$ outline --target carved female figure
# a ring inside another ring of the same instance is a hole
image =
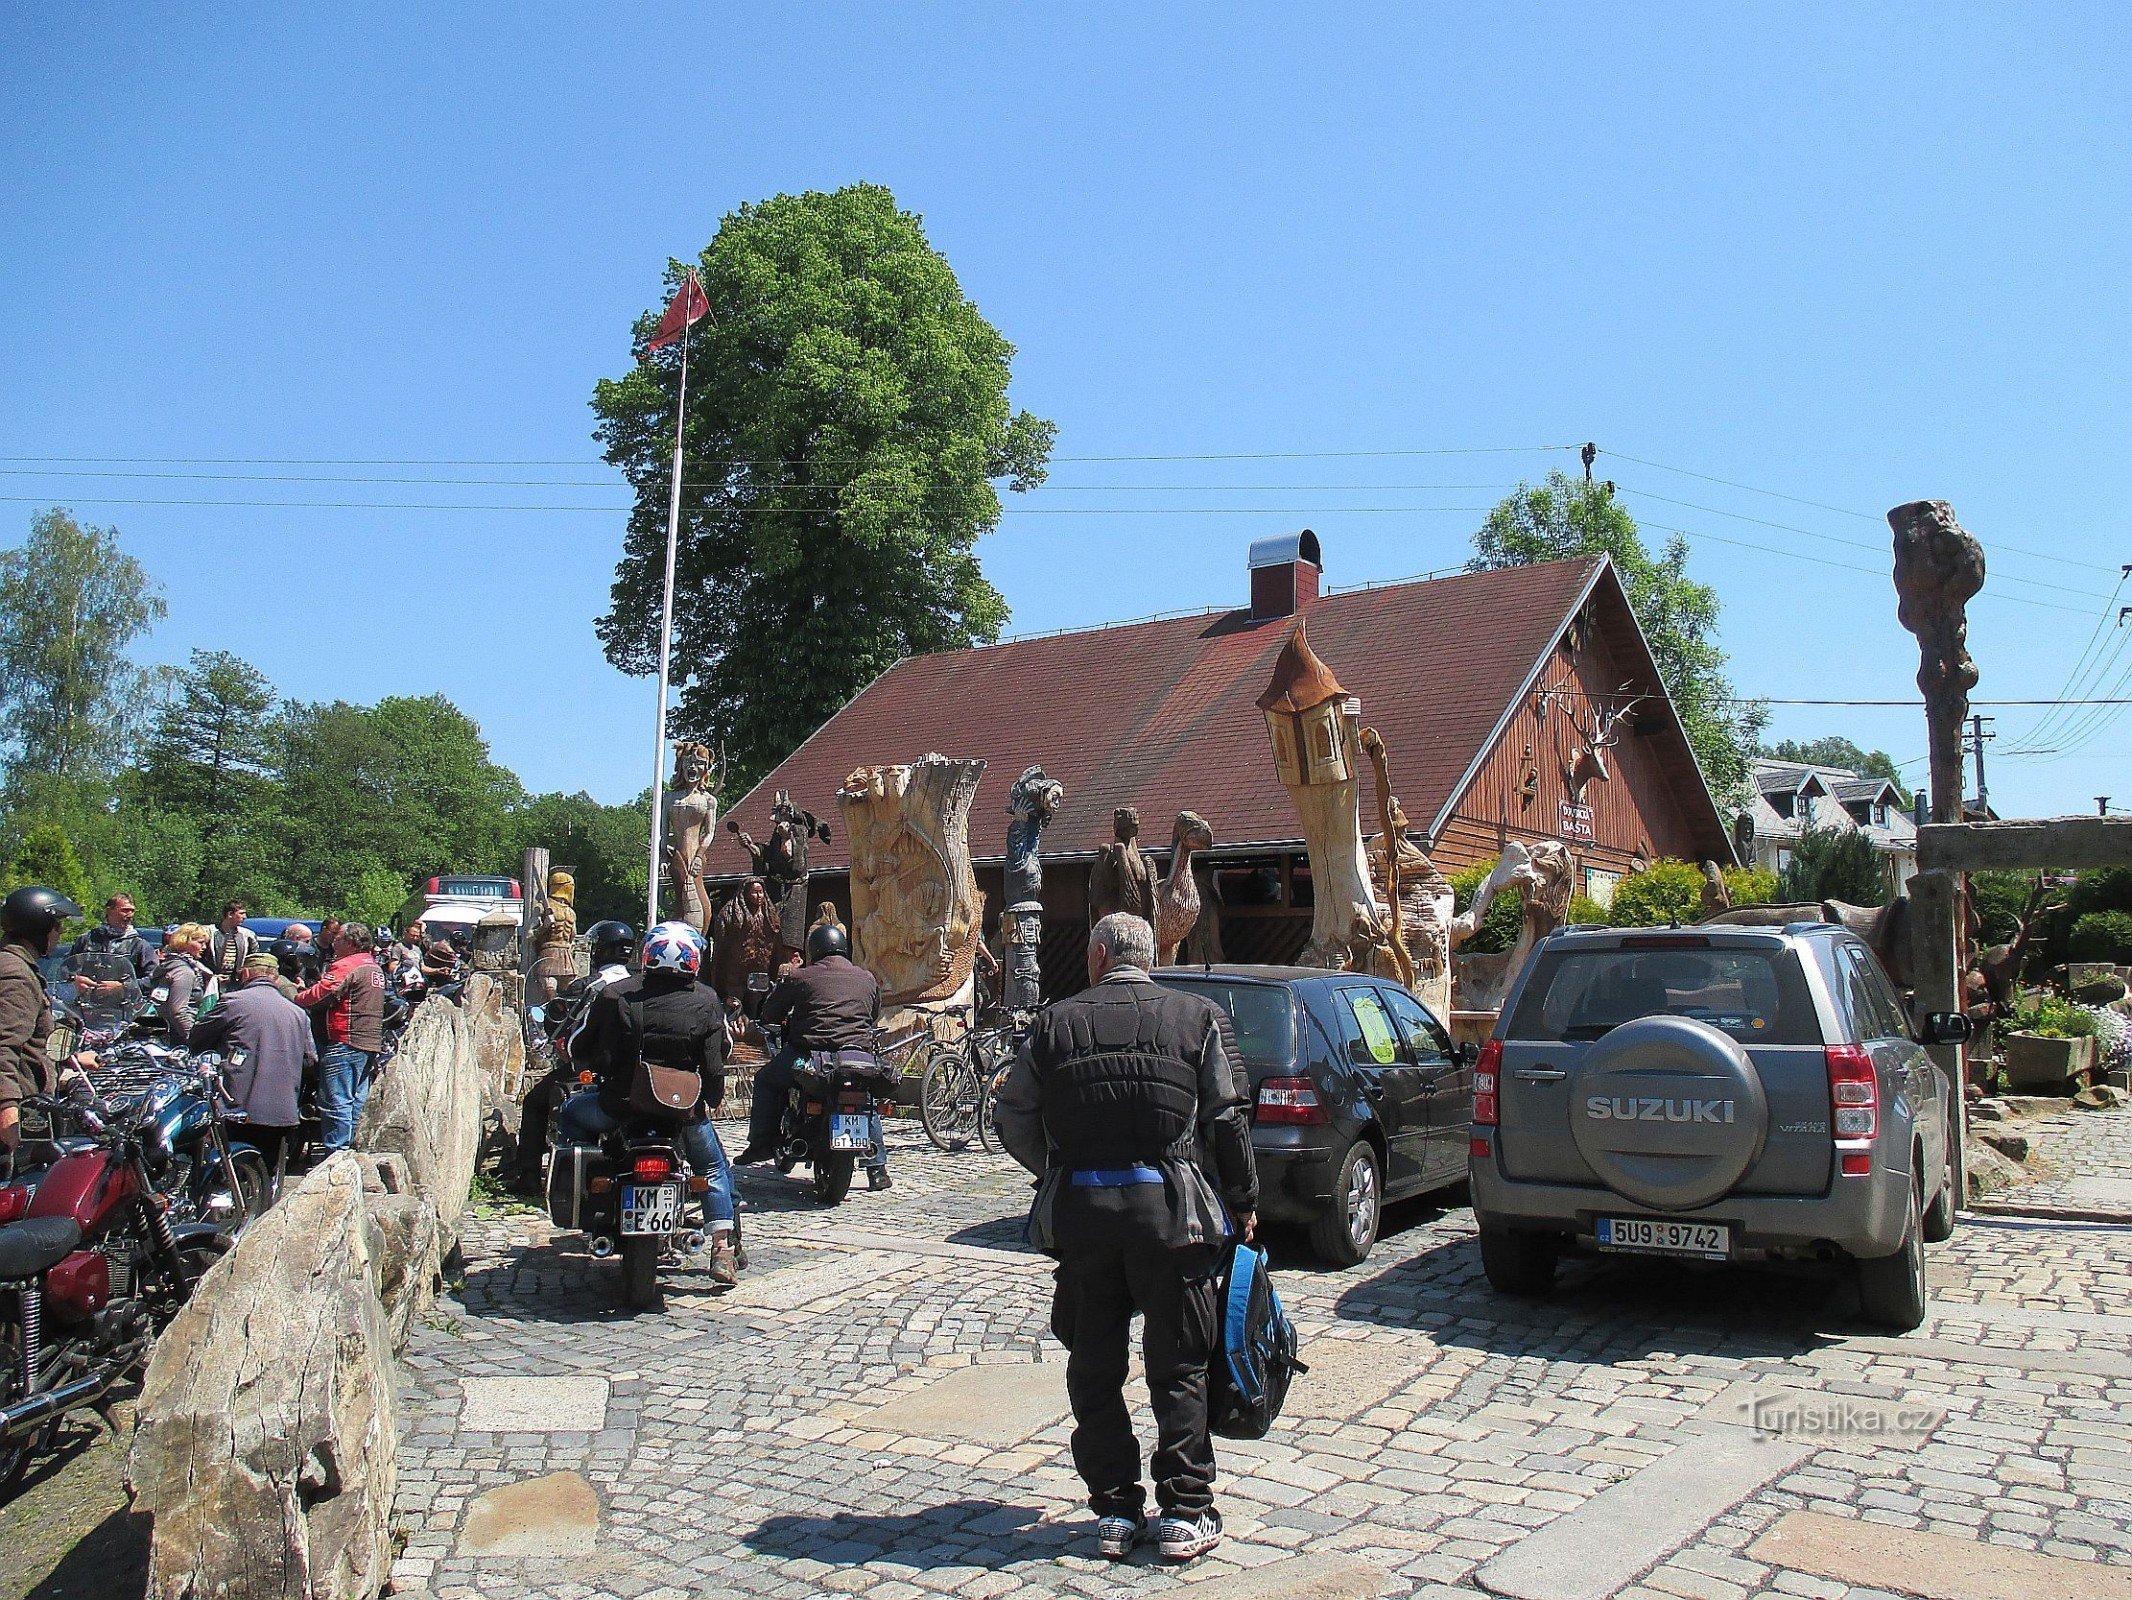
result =
[[[705,858],[717,817],[718,803],[710,748],[702,743],[684,742],[677,747],[673,780],[663,802],[662,834],[665,841],[665,858],[675,916],[708,936],[711,912],[703,881]]]

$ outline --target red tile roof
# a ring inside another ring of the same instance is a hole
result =
[[[928,751],[990,763],[970,821],[973,857],[992,860],[1004,855],[1007,788],[1025,767],[1038,763],[1065,787],[1066,803],[1043,837],[1047,859],[1093,850],[1111,838],[1114,808],[1137,804],[1148,844],[1166,846],[1173,815],[1188,807],[1207,817],[1221,846],[1296,841],[1300,831],[1290,798],[1276,779],[1263,714],[1256,706],[1297,623],[1294,617],[1257,620],[1240,610],[1082,631],[903,659],[867,688],[731,809],[744,827],[761,839],[776,790],[831,820],[834,838],[812,851],[812,868],[842,871],[849,862],[834,795],[855,766],[911,762]],[[1498,723],[1592,585],[1604,561],[1594,557],[1330,595],[1307,606],[1309,645],[1361,701],[1364,719],[1383,733],[1406,809],[1420,826],[1435,818],[1488,744]],[[721,827],[710,865],[720,875],[746,870],[745,855]]]

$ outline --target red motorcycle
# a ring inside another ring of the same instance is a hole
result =
[[[212,1222],[171,1223],[167,1198],[157,1193],[154,1164],[165,1159],[139,1102],[120,1112],[89,1096],[75,1099],[31,1098],[24,1107],[58,1114],[81,1128],[85,1136],[32,1152],[17,1167],[48,1162],[33,1184],[0,1188],[0,1498],[12,1492],[35,1456],[46,1448],[67,1412],[93,1406],[143,1364],[154,1336],[175,1315],[201,1276],[232,1243]]]

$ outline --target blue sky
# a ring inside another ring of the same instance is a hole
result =
[[[650,686],[607,667],[593,635],[620,543],[620,511],[370,509],[375,505],[620,506],[590,437],[592,384],[627,365],[630,321],[655,300],[667,256],[694,254],[740,202],[865,178],[890,185],[1018,351],[1015,399],[1061,426],[1052,486],[1009,507],[1114,514],[1012,515],[981,551],[1020,632],[1242,600],[1248,539],[1308,523],[1324,540],[1330,584],[1455,566],[1484,507],[1591,438],[1640,519],[1695,532],[1693,572],[1718,587],[1737,685],[1770,697],[1899,698],[1914,694],[1915,647],[1894,621],[1882,511],[1909,498],[1946,497],[1991,550],[1992,583],[1971,613],[1984,698],[2059,695],[2087,645],[2105,691],[2132,665],[2132,628],[2095,630],[2132,547],[2127,247],[2132,241],[2132,13],[2119,6],[1173,8],[523,7],[487,13],[435,5],[184,14],[164,6],[15,10],[0,39],[0,541],[52,502],[117,527],[170,593],[151,657],[230,647],[304,699],[445,691],[529,784],[625,799],[648,781]],[[2089,810],[2100,792],[2132,805],[2126,719],[2015,758],[2039,712],[2004,710],[1991,781],[2002,812]],[[1925,750],[1919,711],[1780,707],[1774,736],[1841,732],[1907,760]],[[262,482],[274,477],[443,479],[447,482]]]

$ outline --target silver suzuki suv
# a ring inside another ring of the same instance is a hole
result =
[[[1485,1274],[1498,1291],[1535,1296],[1550,1289],[1558,1256],[1569,1251],[1624,1252],[1711,1262],[1786,1259],[1851,1263],[1866,1317],[1902,1329],[1916,1328],[1925,1314],[1925,1243],[1951,1236],[1959,1193],[1949,1163],[1952,1087],[1913,1033],[1897,995],[1870,948],[1844,928],[1796,923],[1783,929],[1567,930],[1545,942],[1526,965],[1477,1064],[1469,1173]],[[1968,1034],[1965,1017],[1929,1017],[1929,1043],[1953,1043]]]

